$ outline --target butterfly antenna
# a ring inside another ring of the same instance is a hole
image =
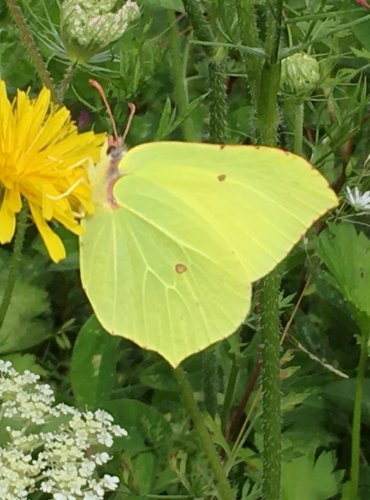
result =
[[[128,103],[129,110],[129,115],[125,129],[123,133],[123,137],[122,138],[123,142],[125,142],[126,137],[131,126],[132,121],[136,111],[136,107],[134,103]]]
[[[89,81],[90,85],[94,87],[98,92],[106,108],[108,115],[110,119],[113,131],[114,137],[117,141],[118,139],[118,134],[115,122],[110,106],[108,102],[103,88],[100,84],[100,83],[93,79],[89,79]],[[130,117],[129,122],[130,124],[132,119],[130,114]]]

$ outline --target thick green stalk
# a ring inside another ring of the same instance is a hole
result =
[[[267,32],[265,44],[265,52],[269,55],[269,59],[271,63],[277,63],[279,59],[279,53],[281,37],[282,26],[283,20],[283,0],[272,0],[267,6],[267,28],[266,32]]]
[[[234,495],[228,482],[226,474],[223,468],[219,457],[216,451],[209,433],[204,423],[204,418],[195,400],[192,389],[182,368],[179,367],[173,371],[183,397],[183,401],[192,420],[203,450],[207,457],[218,487],[219,500],[234,500]]]
[[[226,141],[226,130],[227,108],[225,81],[222,62],[211,61],[209,64],[209,78],[210,84],[209,107],[209,139],[211,143],[219,143],[224,144]],[[211,347],[207,352],[202,355],[203,373],[203,388],[205,408],[213,417],[217,414],[218,407],[217,402],[217,397],[219,386],[218,368],[215,348]]]
[[[280,380],[280,335],[279,312],[279,292],[281,272],[279,268],[272,271],[268,276],[263,279],[260,301],[262,352],[263,428],[263,466],[262,499],[267,500],[280,500],[281,462],[281,423]],[[276,0],[270,3],[268,15],[266,47],[268,58],[263,67],[261,78],[261,84],[257,106],[257,118],[261,144],[272,146],[277,144],[276,134],[278,122],[277,97],[280,81],[281,68],[278,62],[282,16],[282,0]]]
[[[57,92],[55,89],[53,81],[48,71],[40,53],[35,43],[31,32],[23,16],[19,6],[16,0],[7,0],[7,4],[13,18],[13,20],[19,31],[22,40],[31,57],[35,67],[44,86],[50,90],[53,101],[60,104],[61,102]]]
[[[261,46],[257,25],[257,19],[254,4],[254,0],[235,0],[235,5],[239,27],[240,39],[243,45],[256,48]],[[240,54],[243,60],[249,80],[249,85],[253,104],[258,103],[260,82],[262,67],[262,59],[254,55],[241,51]]]
[[[262,499],[267,500],[279,500],[280,494],[281,456],[281,422],[280,399],[280,332],[278,300],[280,281],[280,271],[276,269],[263,279],[261,294],[261,329],[263,366],[262,371],[263,406],[263,478]]]
[[[365,368],[368,355],[368,348],[369,334],[367,324],[361,333],[361,346],[360,357],[357,372],[354,405],[353,413],[352,432],[351,466],[349,496],[349,500],[358,500],[358,491],[360,471],[360,448],[361,426],[362,403]]]
[[[215,143],[220,143],[222,144],[226,142],[226,131],[227,107],[225,81],[223,70],[223,62],[215,62],[211,61],[209,65],[210,93],[209,100],[210,124],[209,123],[210,131],[210,142]]]
[[[194,33],[198,39],[202,41],[213,42],[214,38],[213,33],[211,27],[206,18],[203,14],[201,7],[201,1],[197,0],[183,0],[183,5],[186,13],[192,25]],[[203,46],[203,50],[209,57],[213,57],[214,48],[211,46]]]
[[[209,60],[209,64],[210,96],[209,100],[210,106],[210,142],[225,143],[227,109],[226,98],[225,79],[223,69],[224,66],[222,61],[224,53],[211,45],[204,45],[203,50]],[[188,17],[191,23],[196,37],[200,40],[208,42],[214,42],[215,40],[211,26],[203,14],[202,8],[202,3],[198,0],[184,0],[183,4]]]
[[[25,203],[18,217],[16,233],[14,243],[13,251],[10,263],[7,281],[5,287],[0,307],[0,330],[1,330],[7,314],[18,274],[19,267],[22,259],[22,252],[27,224],[28,211],[28,207]]]
[[[226,142],[226,126],[227,110],[225,81],[223,73],[223,63],[211,61],[209,65],[210,94],[209,97],[209,139],[211,143],[220,143],[222,144]],[[218,368],[215,348],[212,347],[205,352],[201,354],[204,401],[205,408],[213,418],[218,412],[217,396],[219,388],[219,381]]]
[[[293,107],[295,113],[294,118],[294,139],[293,152],[299,155],[302,155],[303,137],[304,113],[304,102],[294,104],[294,109]]]
[[[227,112],[226,93],[222,62],[215,62],[211,61],[209,65],[210,94],[209,97],[209,139],[211,143],[220,143],[222,144],[226,142],[226,124]],[[205,352],[201,354],[202,365],[203,387],[205,409],[209,412],[214,418],[218,411],[217,396],[219,388],[219,380],[217,359],[215,349],[216,348],[212,347]]]
[[[186,80],[183,64],[183,52],[181,47],[180,36],[177,26],[176,16],[170,10],[168,13],[168,20],[170,27],[170,56],[176,100],[176,104],[180,115],[185,116],[188,104],[188,100]],[[183,137],[185,141],[194,141],[194,128],[190,116],[183,121],[182,127]]]
[[[276,136],[278,121],[277,96],[280,80],[280,64],[266,62],[263,69],[261,79],[260,96],[257,108],[257,115],[259,134],[259,143],[265,145],[272,146],[276,146],[277,142]]]

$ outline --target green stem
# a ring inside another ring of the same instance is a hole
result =
[[[205,45],[201,47],[209,60],[208,71],[209,69],[210,93],[210,142],[219,143],[224,143],[226,138],[226,123],[227,111],[225,83],[222,58],[224,58],[224,53],[211,45]],[[208,22],[202,11],[200,0],[184,0],[183,3],[185,10],[193,27],[194,34],[200,40],[211,43],[215,40],[211,26]]]
[[[65,94],[70,86],[75,68],[75,64],[71,64],[73,65],[68,66],[64,74],[63,80],[62,81],[59,87],[58,93],[58,97],[61,103],[62,102],[63,102]]]
[[[170,51],[171,65],[175,90],[176,102],[178,110],[180,115],[186,116],[188,105],[188,99],[186,77],[184,73],[183,58],[183,51],[181,47],[179,32],[177,26],[177,22],[175,14],[168,10],[168,20],[170,27]],[[182,124],[183,137],[185,141],[194,141],[194,136],[195,136],[193,124],[191,118],[187,117]]]
[[[227,107],[225,81],[223,70],[223,62],[217,62],[211,61],[209,65],[210,93],[209,99],[210,121],[210,142],[215,143],[220,143],[222,144],[226,142],[226,129]]]
[[[276,146],[277,143],[276,134],[278,122],[277,96],[280,80],[280,64],[278,64],[266,62],[264,65],[261,78],[261,86],[259,94],[260,95],[257,110],[258,127],[260,136],[259,139],[259,143],[270,146]]]
[[[234,496],[221,463],[208,431],[204,423],[204,418],[196,403],[191,386],[190,385],[182,368],[179,367],[174,370],[174,374],[183,397],[185,406],[192,420],[203,450],[207,457],[215,479],[217,483],[219,498],[221,500],[234,500]]]
[[[279,291],[281,275],[281,268],[280,266],[263,279],[260,302],[262,351],[262,381],[263,403],[262,415],[263,429],[263,467],[262,498],[266,500],[280,500],[281,464],[281,423],[280,380],[280,334],[279,311]],[[261,144],[272,146],[277,144],[276,134],[278,122],[277,97],[279,88],[281,67],[278,61],[278,50],[279,52],[283,0],[276,0],[270,4],[267,20],[267,27],[266,50],[268,57],[264,64],[261,77],[261,84],[257,106],[257,115]]]
[[[227,427],[229,415],[234,396],[235,391],[236,383],[238,379],[239,371],[239,363],[235,354],[232,354],[231,362],[231,366],[228,378],[225,394],[224,401],[221,414],[221,426],[222,430],[225,434]]]
[[[352,432],[351,466],[351,479],[349,493],[349,500],[358,500],[358,491],[360,471],[360,449],[361,427],[362,402],[365,368],[368,355],[368,347],[369,335],[368,330],[364,328],[361,334],[361,346],[360,357],[357,372],[354,405],[353,413]]]
[[[284,99],[284,113],[285,119],[289,133],[289,148],[295,153],[302,156],[303,150],[303,138],[304,116],[304,102],[298,102],[294,99]]]
[[[294,118],[294,141],[293,152],[299,155],[302,155],[303,137],[304,113],[304,103],[295,104],[293,109],[295,113]]]
[[[280,496],[281,452],[281,422],[280,399],[280,332],[278,299],[280,282],[280,271],[275,269],[263,281],[261,295],[261,329],[263,366],[262,373],[263,407],[263,473],[262,498],[267,500],[278,500]]]
[[[257,19],[254,4],[254,0],[234,0],[236,9],[239,28],[240,38],[242,45],[256,48],[261,46],[257,25]],[[250,90],[253,104],[257,104],[259,97],[259,92],[262,64],[261,58],[243,51],[239,51],[245,66],[249,81]]]
[[[17,226],[12,256],[10,262],[7,282],[5,288],[0,307],[0,330],[1,330],[9,308],[19,269],[22,257],[22,252],[27,224],[28,211],[28,207],[25,203],[18,217]]]
[[[54,102],[61,104],[58,94],[55,89],[53,81],[48,71],[40,53],[35,43],[31,32],[23,16],[20,8],[16,0],[7,0],[7,4],[13,18],[13,20],[19,31],[23,42],[31,57],[35,67],[44,86],[50,89],[51,95]]]
[[[218,367],[215,347],[213,345],[208,349],[199,355],[201,363],[202,382],[202,386],[204,398],[204,408],[211,416],[213,419],[218,413],[218,402],[217,398],[219,387],[219,380]]]
[[[186,13],[189,19],[192,24],[193,30],[197,38],[202,41],[213,42],[214,38],[213,33],[211,27],[203,13],[200,0],[183,0],[183,5]],[[203,50],[209,57],[213,57],[214,47],[210,46],[203,46]]]
[[[281,35],[283,19],[283,0],[275,0],[267,6],[267,33],[265,46],[265,50],[268,55],[269,53],[270,62],[273,64],[277,63],[279,59],[279,52],[281,39]]]

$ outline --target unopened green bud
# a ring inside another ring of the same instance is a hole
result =
[[[301,100],[308,96],[312,93],[320,79],[320,71],[319,64],[313,56],[300,52],[286,58],[282,60],[281,79],[281,87],[283,91],[300,100]]]
[[[138,5],[133,0],[128,0],[121,8],[114,12],[112,10],[116,4],[116,0],[65,0],[62,4],[60,25],[62,38],[69,56],[72,61],[79,62],[84,62],[105,48],[110,44],[120,38],[127,29],[128,25],[140,15],[140,11]]]

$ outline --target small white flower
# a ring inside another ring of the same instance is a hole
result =
[[[361,194],[357,185],[352,191],[347,185],[346,190],[346,199],[347,203],[351,205],[356,211],[365,210],[370,210],[370,191],[366,191]]]
[[[0,372],[9,373],[12,367],[12,363],[9,361],[0,360]]]
[[[68,497],[65,495],[60,493],[56,493],[53,495],[53,499],[56,500],[68,500]]]
[[[105,474],[101,481],[101,482],[104,486],[105,489],[112,490],[112,491],[116,489],[117,489],[119,482],[119,478],[115,476],[110,476],[112,475]]]
[[[102,453],[98,453],[94,458],[96,464],[98,465],[102,465],[108,462],[111,458],[108,453],[104,452],[100,452]]]

